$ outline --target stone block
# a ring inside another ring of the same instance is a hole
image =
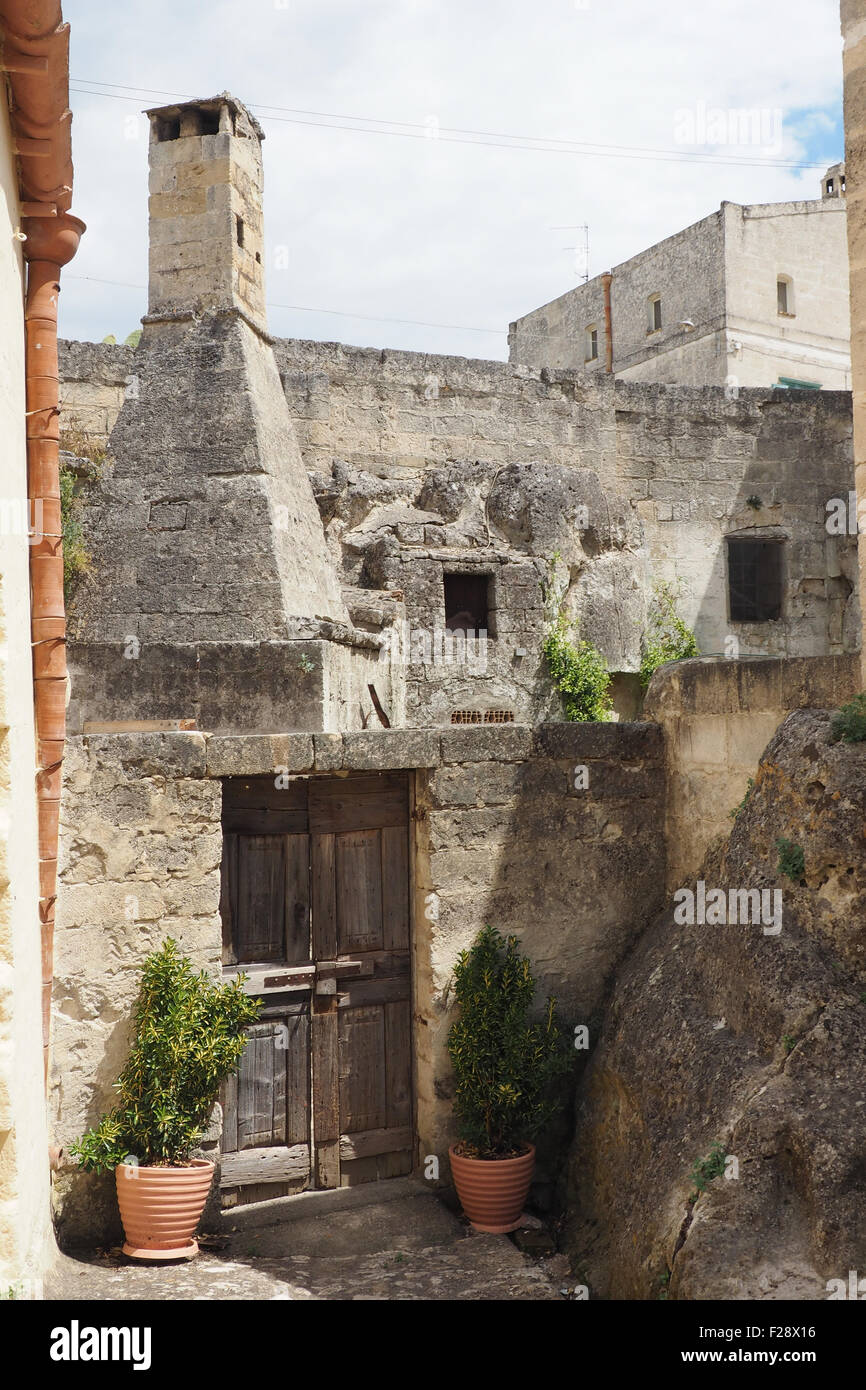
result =
[[[349,770],[383,770],[422,767],[437,767],[440,762],[439,734],[436,730],[392,729],[347,733],[343,734],[343,766]]]

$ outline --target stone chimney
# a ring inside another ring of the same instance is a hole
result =
[[[148,110],[150,123],[149,321],[236,309],[257,327],[264,329],[266,322],[264,291],[261,128],[244,105],[227,93],[213,98]]]

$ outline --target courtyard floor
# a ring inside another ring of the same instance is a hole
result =
[[[374,1189],[349,1188],[333,1193],[315,1193],[225,1212],[221,1233],[203,1237],[201,1256],[189,1262],[148,1266],[131,1262],[118,1250],[60,1257],[45,1287],[45,1297],[52,1300],[562,1300],[570,1297],[572,1286],[563,1254],[537,1258],[524,1254],[509,1237],[477,1234],[417,1180],[397,1179]],[[528,1243],[541,1224],[528,1217],[531,1228],[522,1238]]]

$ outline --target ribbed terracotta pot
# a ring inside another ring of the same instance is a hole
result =
[[[492,1160],[469,1158],[457,1153],[453,1145],[448,1149],[454,1183],[464,1211],[474,1229],[486,1233],[505,1234],[518,1228],[533,1175],[536,1151],[534,1145],[529,1145],[527,1153],[511,1159]]]
[[[115,1169],[118,1201],[126,1238],[123,1251],[126,1255],[143,1260],[187,1259],[199,1253],[194,1236],[213,1180],[214,1164],[204,1160],[193,1160],[190,1167],[152,1167],[121,1164]]]

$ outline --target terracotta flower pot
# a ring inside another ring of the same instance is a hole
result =
[[[143,1260],[168,1260],[189,1258],[199,1253],[194,1234],[202,1214],[213,1179],[214,1164],[204,1160],[193,1160],[190,1167],[153,1167],[121,1164],[115,1169],[118,1201],[126,1238],[123,1251],[126,1255]]]
[[[493,1160],[469,1158],[457,1153],[453,1145],[449,1150],[451,1169],[456,1189],[465,1213],[475,1230],[486,1233],[505,1234],[518,1228],[534,1170],[536,1149],[529,1144],[527,1153],[514,1158]]]

